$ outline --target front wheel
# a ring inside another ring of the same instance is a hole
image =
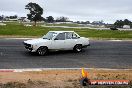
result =
[[[73,49],[75,52],[81,52],[82,50],[82,45],[80,44],[76,45],[75,46]]]
[[[47,54],[48,50],[48,48],[46,47],[39,47],[37,51],[38,54],[42,56]]]

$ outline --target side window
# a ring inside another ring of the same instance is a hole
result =
[[[67,31],[66,35],[66,39],[72,39],[72,33],[69,32],[69,34]]]
[[[57,35],[55,39],[58,40],[65,40],[65,33],[61,33]]]
[[[78,39],[78,37],[74,32],[72,35],[72,39]]]

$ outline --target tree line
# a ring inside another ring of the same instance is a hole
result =
[[[70,22],[69,18],[67,17],[63,17],[65,16],[57,17],[55,20],[53,16],[49,16],[45,18],[44,17],[44,21],[48,23],[59,22]]]
[[[130,25],[128,26],[132,27],[132,22],[130,20],[126,19],[124,20],[117,20],[114,24],[115,27],[118,28],[123,28],[124,25]]]
[[[10,19],[17,19],[19,17],[17,15],[11,16],[6,16],[5,18],[3,14],[1,17],[0,15],[0,20],[3,20],[7,18]]]

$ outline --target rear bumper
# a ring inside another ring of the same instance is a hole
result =
[[[90,44],[86,45],[84,45],[83,48],[87,48],[85,47],[90,46]]]

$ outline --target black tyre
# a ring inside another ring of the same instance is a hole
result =
[[[73,50],[76,52],[81,52],[82,50],[82,45],[81,44],[77,44],[77,46],[76,44]]]
[[[42,56],[47,54],[48,50],[48,48],[44,46],[45,47],[39,47],[37,51],[38,54]]]

